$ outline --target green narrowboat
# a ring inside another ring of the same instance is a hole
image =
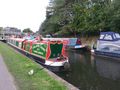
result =
[[[65,70],[69,68],[69,65],[68,58],[65,52],[65,48],[62,41],[58,40],[55,41],[45,40],[39,42],[36,40],[28,40],[21,38],[9,38],[7,41],[8,45],[9,44],[24,54],[28,55],[38,62],[46,66],[47,66],[51,67],[53,71]]]

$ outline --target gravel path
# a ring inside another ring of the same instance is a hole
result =
[[[7,68],[5,64],[1,55],[0,56],[0,90],[17,90],[16,86],[15,85],[14,80]]]

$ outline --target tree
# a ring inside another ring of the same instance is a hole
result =
[[[112,30],[113,31],[120,32],[120,12],[120,0],[84,0],[51,0],[51,5],[48,11],[50,12],[48,14],[47,12],[47,17],[46,19],[41,26],[42,28],[41,32],[42,31],[44,33],[54,33],[74,35],[79,34],[79,35],[84,33],[88,35],[94,35],[99,34],[100,31],[108,31]]]
[[[110,13],[109,11],[110,18],[109,22],[110,22],[109,26],[110,26],[112,31],[116,31],[120,33],[120,0],[113,0],[113,2],[112,2],[110,10],[109,9]],[[111,12],[112,12],[112,13],[111,14]]]
[[[33,33],[33,31],[29,28],[27,28],[22,31],[25,33]]]

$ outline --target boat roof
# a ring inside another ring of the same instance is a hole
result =
[[[22,38],[29,40],[34,40],[35,39],[34,36],[26,36]]]
[[[115,41],[120,40],[120,34],[115,32],[102,32],[101,31],[99,40],[108,41]]]

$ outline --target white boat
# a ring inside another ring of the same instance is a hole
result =
[[[119,33],[111,32],[102,32],[100,33],[100,37],[97,41],[97,44],[95,52],[95,54],[100,55],[104,55],[114,57],[120,57],[120,34]]]

